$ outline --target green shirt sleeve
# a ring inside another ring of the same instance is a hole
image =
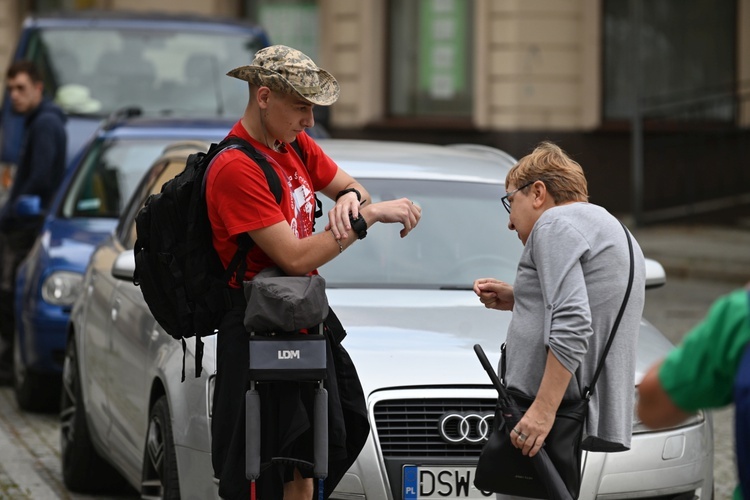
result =
[[[716,300],[704,320],[688,333],[680,344],[667,355],[659,371],[660,382],[672,401],[684,411],[693,411],[703,408],[713,408],[725,406],[732,402],[732,393],[735,376],[745,346],[750,340],[750,320],[748,316],[748,292],[744,289],[740,289]]]

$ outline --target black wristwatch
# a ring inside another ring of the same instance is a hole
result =
[[[357,234],[357,238],[360,240],[365,238],[367,234],[367,223],[363,216],[359,214],[358,218],[354,219],[350,213],[350,221],[353,231]]]
[[[341,191],[337,194],[335,199],[337,202],[339,198],[344,195],[348,193],[353,192],[356,194],[358,201],[362,202],[361,201],[361,195],[359,191],[357,189],[353,188],[349,188]]]

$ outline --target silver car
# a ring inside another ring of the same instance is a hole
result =
[[[470,288],[475,278],[489,276],[512,282],[522,248],[499,201],[505,191],[503,180],[515,160],[500,150],[474,145],[443,146],[320,139],[319,144],[342,167],[366,186],[375,201],[407,196],[423,207],[423,218],[416,230],[403,240],[391,225],[375,225],[365,239],[319,270],[327,282],[330,303],[348,331],[344,344],[355,363],[364,388],[372,431],[363,451],[335,490],[334,499],[483,498],[492,495],[473,488],[474,466],[486,437],[477,423],[491,419],[497,396],[471,347],[479,342],[495,363],[511,314],[484,309]],[[180,383],[182,348],[153,320],[139,290],[133,283],[135,230],[133,220],[145,197],[180,170],[195,145],[176,145],[156,162],[141,184],[111,237],[97,248],[91,260],[71,319],[65,365],[62,419],[62,460],[66,485],[78,491],[93,490],[109,482],[115,471],[147,498],[218,499],[211,463],[210,426],[216,337],[206,338],[203,377],[193,377],[193,342],[188,341],[186,382]],[[712,498],[713,485],[713,441],[710,414],[699,413],[679,427],[651,431],[634,422],[631,451],[613,454],[585,453],[581,498]],[[647,320],[642,321],[635,383],[646,369],[672,346]],[[651,286],[665,283],[663,268],[651,260],[646,275]],[[437,425],[448,414],[460,414],[470,425]]]

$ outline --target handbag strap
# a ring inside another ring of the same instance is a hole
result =
[[[632,287],[634,276],[634,256],[632,240],[628,231],[624,224],[621,224],[625,232],[628,243],[630,259],[630,266],[628,283],[623,301],[610,333],[608,340],[590,385],[584,389],[584,398],[589,399],[594,389],[596,383],[603,368],[604,362],[607,356],[613,342],[615,334],[618,328],[628,302]]]
[[[623,301],[610,333],[603,353],[596,370],[591,384],[584,389],[583,398],[589,399],[603,367],[605,359],[611,347],[616,332],[618,328],[628,302],[632,287],[634,276],[634,255],[632,241],[629,233],[625,225],[620,222],[625,232],[628,243],[630,259],[629,279]],[[506,358],[506,342],[501,345],[501,383],[505,386]]]

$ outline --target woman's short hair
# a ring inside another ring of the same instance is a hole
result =
[[[573,201],[588,201],[587,182],[582,167],[568,156],[560,147],[548,141],[543,141],[531,153],[523,157],[509,172],[506,177],[506,187],[511,184],[516,187],[539,180],[543,181],[549,193],[553,198],[556,204]]]

